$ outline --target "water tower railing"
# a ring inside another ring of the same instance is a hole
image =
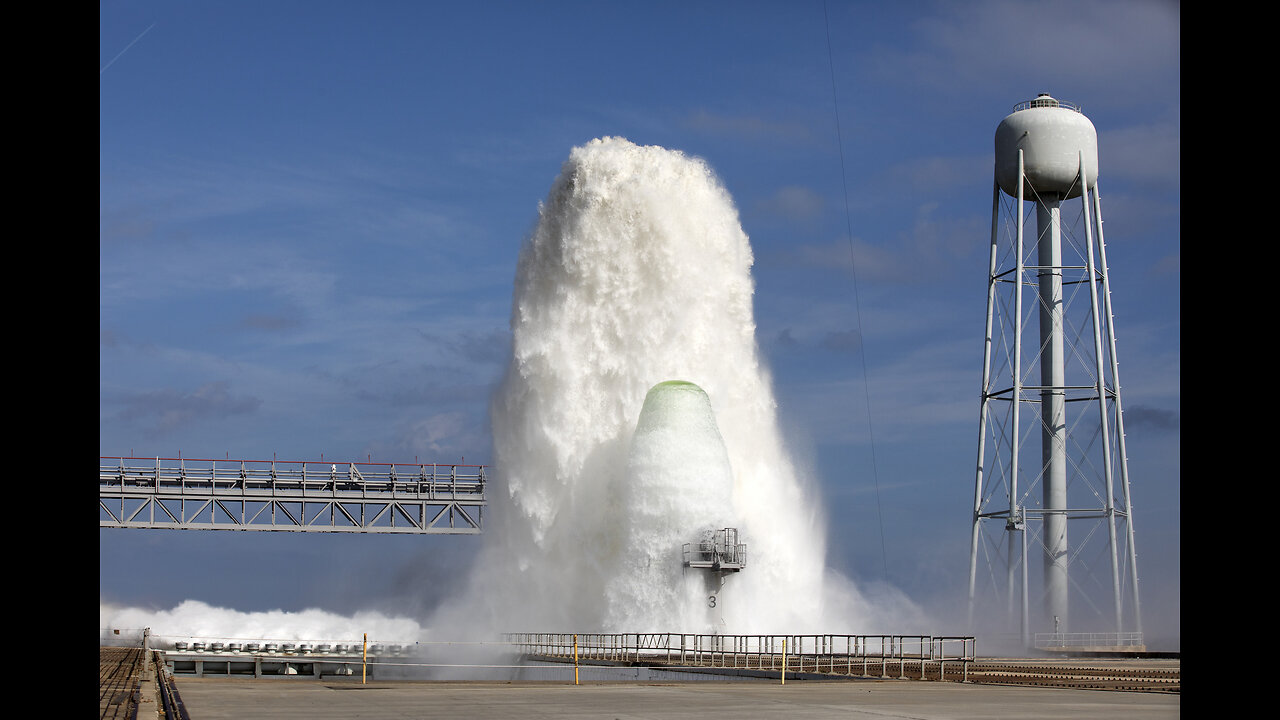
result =
[[[1083,114],[1081,107],[1077,104],[1055,99],[1053,103],[1051,104],[1037,98],[1038,99],[1025,101],[1015,104],[1012,109],[1012,112],[1016,112],[1034,107],[1059,107],[1077,112]]]

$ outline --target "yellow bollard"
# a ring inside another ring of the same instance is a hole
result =
[[[783,642],[783,651],[781,675],[781,684],[785,686],[785,674],[787,662],[787,638],[784,637]]]
[[[575,686],[580,684],[579,683],[578,648],[578,643],[577,634],[573,634],[574,648],[574,658],[575,680]]]
[[[362,684],[366,684],[366,675],[367,653],[367,633],[364,633],[362,647]]]

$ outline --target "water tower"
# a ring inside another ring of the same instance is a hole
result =
[[[1099,163],[1096,129],[1078,108],[1045,94],[1016,106],[995,131],[995,161],[985,343],[970,558],[969,599],[970,622],[1002,618],[1005,630],[1017,633],[1023,646],[1124,646],[1130,650],[1142,644],[1137,569],[1112,308],[1098,186]]]

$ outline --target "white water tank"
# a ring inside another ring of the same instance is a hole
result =
[[[995,175],[1000,188],[1009,195],[1016,197],[1018,189],[1018,149],[1022,150],[1025,181],[1024,199],[1029,201],[1052,194],[1064,199],[1079,197],[1084,189],[1093,187],[1098,178],[1098,151],[1096,130],[1090,120],[1072,105],[1058,101],[1046,93],[1019,105],[998,126],[995,135]],[[1078,180],[1083,152],[1084,184]]]

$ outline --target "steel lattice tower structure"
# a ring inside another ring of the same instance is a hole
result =
[[[1031,644],[1031,632],[1052,632],[1059,637],[1073,629],[1110,633],[1141,632],[1137,569],[1114,327],[1098,185],[1097,130],[1078,108],[1044,94],[1016,106],[997,128],[985,342],[969,575],[969,609],[971,626],[976,609],[997,610],[1020,635],[1024,647]]]

